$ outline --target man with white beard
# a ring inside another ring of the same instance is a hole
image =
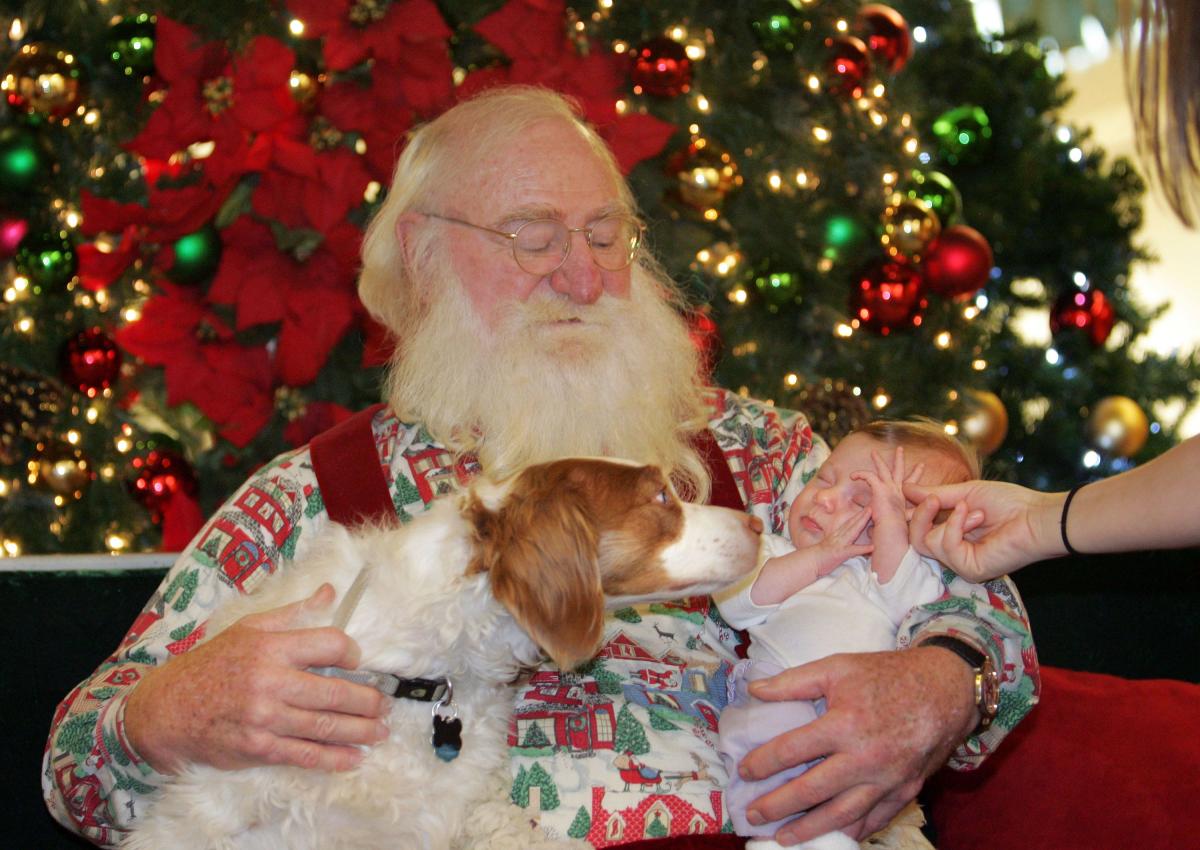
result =
[[[721,492],[781,533],[788,504],[828,452],[803,417],[703,385],[673,285],[643,248],[634,200],[607,147],[561,97],[542,90],[506,87],[462,103],[412,134],[398,162],[392,186],[364,241],[360,293],[367,308],[397,339],[381,409],[368,422],[391,507],[403,521],[483,469],[498,477],[562,455],[606,455],[661,465],[694,501]],[[306,673],[308,666],[355,667],[358,650],[341,631],[291,629],[297,606],[330,606],[329,588],[296,606],[250,618],[191,651],[208,613],[223,597],[250,590],[330,520],[308,447],[280,457],[259,471],[218,511],[173,567],[116,655],[65,700],[55,719],[42,776],[49,806],[59,821],[103,846],[117,842],[163,775],[192,760],[227,768],[283,762],[323,770],[349,770],[387,731],[380,721],[388,701],[372,687]],[[620,612],[609,622],[602,656],[579,672],[541,671],[520,694],[512,734],[514,794],[551,833],[612,843],[653,835],[723,830],[723,770],[714,746],[716,716],[739,639],[700,598]],[[913,611],[902,627],[897,652],[835,657],[791,671],[767,698],[827,699],[828,714],[748,755],[741,770],[754,778],[824,755],[825,762],[757,803],[765,822],[808,809],[780,838],[800,841],[837,828],[862,838],[882,826],[948,758],[960,767],[976,764],[1033,705],[1036,675],[1024,614],[1012,589],[998,581],[982,600],[959,588],[948,604]],[[989,727],[974,694],[975,672],[944,640],[956,641],[1003,671],[1001,719]],[[943,645],[917,646],[935,636]]]

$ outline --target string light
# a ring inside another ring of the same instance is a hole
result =
[[[289,20],[288,29],[291,34],[296,37],[300,37],[304,35],[306,29],[306,25],[302,20],[295,18]]]
[[[709,100],[702,94],[697,94],[695,97],[696,108],[701,112],[706,114],[711,111],[711,105]]]
[[[944,350],[949,348],[952,343],[952,337],[949,331],[942,331],[935,336],[935,344],[937,348]]]
[[[814,126],[812,130],[812,134],[816,141],[823,143],[828,143],[832,137],[832,132],[824,127],[818,126]]]
[[[789,387],[796,387],[799,383],[799,376],[795,373],[788,373],[784,378],[784,384]]]
[[[845,323],[840,323],[835,326],[834,331],[835,336],[842,338],[848,338],[852,336],[854,328],[850,325]]]
[[[740,286],[738,286],[729,291],[727,297],[729,301],[739,306],[744,306],[748,300],[748,294],[747,290]]]
[[[987,362],[983,359],[979,358],[972,361],[972,368],[977,371],[984,371],[987,367]]]
[[[881,410],[887,406],[890,403],[891,399],[884,391],[878,390],[872,399],[872,404],[877,410]]]

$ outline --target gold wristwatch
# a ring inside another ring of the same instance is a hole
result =
[[[972,737],[988,729],[998,712],[1000,692],[998,675],[990,656],[962,639],[946,635],[937,635],[921,641],[919,646],[939,646],[954,652],[973,668],[975,704],[980,716],[979,723],[972,733]]]

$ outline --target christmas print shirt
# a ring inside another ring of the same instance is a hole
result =
[[[615,610],[607,621],[603,647],[593,661],[576,671],[538,670],[519,688],[508,736],[513,774],[511,798],[553,835],[577,837],[602,848],[647,837],[732,830],[723,802],[725,774],[716,751],[717,719],[723,706],[727,671],[744,649],[744,635],[723,622],[707,596]],[[276,569],[288,569],[329,520],[307,451],[303,448],[280,456],[256,472],[214,515],[172,567],[115,652],[57,707],[44,756],[42,782],[49,810],[60,823],[101,846],[116,846],[165,780],[131,748],[122,728],[125,700],[146,670],[186,651],[203,638],[208,617],[227,597],[251,591]],[[1002,680],[1000,713],[986,733],[968,740],[951,758],[952,767],[973,769],[1037,702],[1039,683],[1036,657],[1025,612],[1013,585],[1003,580],[975,586],[944,570],[945,595],[908,613],[900,626],[895,645],[902,649],[931,634],[960,635],[989,650]],[[747,507],[771,533],[784,534],[788,506],[829,453],[802,416],[714,388],[710,425]],[[480,471],[476,462],[456,459],[423,429],[381,410],[372,422],[380,464],[399,519],[406,522],[439,497],[456,492]]]

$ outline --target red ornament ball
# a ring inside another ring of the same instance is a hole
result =
[[[15,215],[5,214],[0,214],[0,259],[9,259],[14,255],[21,241],[28,232],[28,224],[26,220]]]
[[[863,94],[865,83],[870,73],[870,54],[863,41],[853,36],[839,36],[826,39],[825,44],[828,50],[825,68],[826,85],[831,92],[843,97],[859,98]]]
[[[981,288],[986,283],[994,262],[993,252],[987,240],[976,229],[963,225],[955,225],[945,229],[930,245],[921,265],[921,271],[927,286],[934,293],[949,298],[970,294]]]
[[[912,41],[907,23],[901,14],[891,7],[881,4],[869,4],[861,9],[857,17],[858,30],[863,34],[865,43],[873,57],[890,72],[894,74],[902,69],[912,54]]]
[[[67,339],[60,352],[60,374],[67,384],[93,398],[116,383],[122,360],[121,352],[112,339],[99,328],[92,328],[80,332]]]
[[[639,46],[632,54],[631,78],[635,93],[645,93],[661,97],[675,97],[690,90],[693,72],[691,62],[683,45],[665,36],[652,39]]]
[[[1053,335],[1073,329],[1085,332],[1093,345],[1097,347],[1102,346],[1111,333],[1115,320],[1115,314],[1111,302],[1099,289],[1069,291],[1058,298],[1052,308],[1050,315],[1050,325]]]
[[[881,260],[868,265],[857,275],[850,299],[851,314],[862,325],[885,336],[893,331],[918,326],[923,322],[923,313],[929,302],[923,293],[923,282],[919,273],[911,265]]]
[[[723,349],[723,342],[718,325],[707,310],[695,310],[689,312],[686,316],[689,337],[700,357],[702,371],[705,376],[711,376],[722,355]]]
[[[154,449],[141,456],[135,457],[132,462],[134,477],[128,481],[128,488],[135,499],[149,511],[154,522],[161,522],[164,512],[174,497],[181,492],[190,497],[194,497],[198,488],[196,476],[190,464],[179,453],[164,449]]]

